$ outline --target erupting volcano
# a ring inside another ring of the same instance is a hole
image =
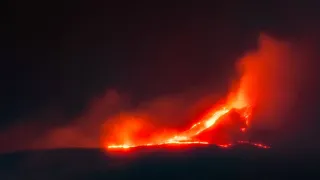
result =
[[[233,132],[238,132],[245,133],[247,128],[249,124],[252,108],[241,92],[241,90],[235,97],[231,97],[229,101],[225,105],[211,110],[202,118],[196,123],[192,125],[190,129],[174,135],[166,139],[156,138],[157,140],[153,142],[138,144],[140,143],[119,144],[121,145],[108,144],[106,145],[108,149],[126,149],[139,146],[146,146],[169,145],[174,145],[197,144],[217,144],[221,147],[230,147],[234,143],[248,143],[250,142],[245,141],[241,140],[237,141],[228,139],[223,140],[222,135],[224,133],[228,133],[224,127],[231,128]],[[209,139],[202,136],[206,134],[206,130],[211,133],[213,132],[209,130],[213,128],[214,133],[212,141],[204,141],[200,139]],[[250,144],[263,148],[267,148],[269,147],[261,144],[251,143]],[[235,126],[239,128],[236,131],[234,128]],[[234,118],[234,115],[239,116],[238,118]],[[229,133],[228,137],[233,137]],[[214,135],[218,136],[218,138],[214,138]],[[225,125],[225,122],[230,123]]]
[[[279,111],[280,98],[285,96],[278,93],[288,87],[280,77],[285,78],[287,72],[283,70],[283,64],[279,65],[283,59],[288,59],[288,49],[286,45],[271,38],[261,34],[259,41],[259,47],[258,51],[253,51],[246,54],[241,58],[237,65],[241,72],[241,76],[237,82],[237,86],[231,90],[223,102],[216,105],[210,109],[201,117],[195,120],[188,130],[178,132],[152,133],[143,131],[143,125],[136,119],[132,117],[125,117],[126,123],[119,131],[112,129],[115,132],[110,136],[117,137],[117,141],[105,141],[104,146],[108,149],[126,149],[139,146],[174,145],[189,144],[216,144],[222,147],[228,147],[233,144],[238,143],[249,143],[246,135],[249,127],[251,127],[252,116],[257,105],[267,110],[269,116],[271,111]],[[250,144],[263,148],[269,147],[261,144],[251,143]]]

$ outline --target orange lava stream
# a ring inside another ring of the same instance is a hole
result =
[[[281,94],[279,88],[283,88],[285,81],[277,77],[286,75],[285,66],[287,64],[279,64],[280,60],[291,59],[290,53],[291,49],[286,43],[281,43],[265,35],[261,34],[258,44],[259,45],[257,51],[251,51],[245,54],[237,63],[237,68],[241,74],[239,81],[235,85],[230,93],[226,100],[226,103],[221,106],[211,110],[202,118],[185,131],[177,134],[166,134],[166,138],[160,134],[156,138],[149,141],[144,141],[133,136],[141,129],[139,122],[128,123],[128,126],[124,125],[119,128],[122,132],[115,130],[114,139],[109,140],[120,144],[121,145],[107,144],[106,148],[110,149],[117,148],[128,148],[138,146],[149,146],[167,144],[209,144],[209,142],[200,142],[196,140],[200,135],[206,135],[205,131],[210,128],[217,127],[217,133],[223,132],[212,139],[219,139],[221,135],[222,141],[218,140],[215,142],[224,142],[226,136],[223,131],[225,129],[229,129],[224,127],[220,129],[218,124],[229,124],[227,119],[233,119],[231,118],[223,118],[225,115],[234,111],[234,110],[243,117],[239,119],[246,121],[240,126],[245,125],[245,127],[241,127],[240,132],[247,132],[247,127],[250,127],[251,113],[253,107],[258,107],[260,104],[260,110],[264,108],[270,110],[268,107],[278,104],[273,101],[279,98]],[[255,146],[262,147],[267,147],[263,145],[254,143],[249,143]],[[221,145],[221,147],[228,147],[232,145]],[[147,131],[144,135],[148,136]],[[273,72],[270,74],[270,69]],[[153,142],[151,143],[145,143],[146,142]],[[276,101],[280,103],[282,101]],[[235,133],[234,135],[239,135]]]
[[[112,144],[107,145],[107,149],[127,149],[140,146],[148,146],[171,145],[175,145],[198,144],[210,144],[209,142],[201,141],[196,141],[191,138],[195,137],[207,129],[213,127],[216,123],[222,117],[231,111],[232,109],[241,110],[241,114],[245,121],[245,123],[248,127],[249,120],[251,113],[251,105],[250,107],[246,100],[240,90],[235,97],[231,97],[226,105],[220,108],[212,110],[198,122],[191,126],[191,128],[170,138],[169,138],[157,143],[137,144],[128,144],[116,145]],[[268,148],[268,146],[256,143],[251,143],[243,141],[237,142],[241,144],[248,143],[255,146],[263,148]],[[234,144],[226,144],[224,145],[218,145],[218,146],[227,148]],[[241,128],[240,131],[245,132],[247,128]],[[245,111],[242,110],[245,109]]]
[[[238,141],[237,144],[249,144],[254,146],[257,147],[265,149],[269,149],[271,147],[260,143],[254,143],[247,141]],[[217,145],[220,147],[224,148],[228,148],[233,146],[236,144],[223,144],[221,145]]]
[[[211,144],[209,142],[199,141],[190,141],[188,142],[173,142],[154,144],[150,143],[152,144],[133,145],[110,145],[109,144],[108,149],[128,149],[138,147],[149,147],[153,146],[170,145],[190,145],[194,144],[203,145],[207,145]],[[239,141],[235,144],[249,144],[254,146],[257,147],[265,149],[269,149],[271,147],[260,143],[252,143],[248,141]],[[216,145],[222,148],[229,148],[235,145],[230,143],[228,144],[222,144]]]
[[[127,144],[117,145],[107,145],[108,150],[109,149],[117,149],[121,148],[126,149],[139,146],[152,146],[170,144],[209,144],[208,142],[194,141],[191,138],[199,134],[208,128],[214,125],[218,119],[229,112],[231,110],[224,107],[225,108],[219,109],[221,110],[211,112],[206,116],[205,120],[203,120],[193,125],[189,130],[185,131],[178,135],[174,136],[171,138],[167,139],[162,142],[158,143],[139,144],[131,145]]]
[[[196,144],[209,144],[208,142],[196,141],[182,142],[176,141],[178,142],[167,142],[154,144],[150,143],[151,144],[134,145],[109,145],[108,148],[111,149],[127,149],[135,147],[139,147],[146,146],[144,147],[153,146],[170,145],[178,145],[183,144],[181,145]]]

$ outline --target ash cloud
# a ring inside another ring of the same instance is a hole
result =
[[[128,99],[125,95],[121,95],[115,90],[108,90],[104,96],[94,98],[89,104],[87,110],[83,114],[76,118],[70,123],[65,126],[51,129],[31,144],[31,148],[37,149],[42,148],[61,148],[74,147],[91,148],[95,148],[99,147],[102,124],[106,121],[107,118],[119,112],[127,106]]]
[[[303,53],[298,48],[297,44],[276,39],[265,34],[261,34],[258,41],[258,46],[257,50],[246,53],[237,63],[237,67],[241,75],[239,86],[245,93],[251,104],[255,105],[254,114],[254,118],[252,124],[255,128],[268,129],[273,129],[278,128],[284,125],[287,115],[295,105],[303,76],[302,68]]]
[[[183,130],[187,128],[207,109],[215,105],[220,99],[225,98],[225,94],[216,92],[213,88],[210,94],[207,89],[163,96],[141,103],[137,107],[131,104],[129,96],[120,93],[115,90],[107,90],[103,97],[97,97],[93,99],[84,113],[66,125],[52,127],[49,125],[41,125],[32,123],[13,126],[0,134],[1,140],[1,144],[11,141],[11,143],[5,147],[1,148],[1,151],[32,149],[58,148],[75,147],[100,147],[105,140],[124,141],[116,136],[113,136],[117,130],[127,133],[125,136],[133,136],[142,129],[148,133],[140,136],[152,136],[152,133],[161,133],[165,131],[170,131]],[[252,104],[255,104],[254,116],[252,124],[252,128],[277,128],[283,125],[285,117],[295,103],[300,83],[303,78],[300,70],[302,55],[292,43],[280,41],[264,34],[259,37],[259,45],[257,50],[248,52],[241,58],[237,62],[236,66],[240,73],[238,86],[244,88],[246,94],[249,98]],[[49,112],[44,118],[49,118],[53,120],[56,118],[66,118],[63,116],[54,116]],[[131,128],[123,130],[127,123],[135,122]],[[133,117],[135,121],[130,121]]]
[[[217,102],[221,95],[217,94],[204,94],[202,90],[188,92],[179,94],[167,95],[160,97],[141,103],[137,106],[133,106],[128,96],[120,93],[115,90],[107,90],[104,96],[94,98],[88,106],[87,110],[81,115],[65,125],[51,126],[51,125],[35,123],[27,123],[13,126],[0,134],[1,140],[4,144],[10,142],[6,147],[2,147],[0,152],[6,152],[18,150],[35,149],[74,148],[97,148],[102,146],[107,141],[118,142],[123,142],[124,137],[134,138],[134,136],[147,136],[139,139],[143,140],[154,140],[153,137],[161,138],[161,134],[167,136],[168,132],[173,133],[179,130],[183,130],[189,127],[192,122],[207,109]],[[67,121],[65,117],[47,113],[43,118],[50,118],[52,123],[57,118],[63,118]]]

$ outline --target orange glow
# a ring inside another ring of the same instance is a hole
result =
[[[110,145],[106,147],[109,149],[127,149],[135,147],[144,147],[153,146],[170,145],[182,145],[199,144],[209,144],[208,142],[196,141],[188,141],[186,142],[169,142],[154,144],[150,143],[150,144],[132,145],[131,146],[129,145]]]
[[[110,150],[123,150],[138,147],[149,147],[154,146],[171,145],[190,145],[194,144],[195,145],[207,145],[211,144],[207,142],[195,141],[192,141],[188,142],[183,142],[171,143],[153,144],[134,145],[133,146],[125,145],[111,145],[106,147]],[[225,148],[230,148],[237,144],[247,144],[252,145],[259,148],[268,149],[271,147],[260,143],[251,143],[247,141],[239,141],[234,144],[228,143],[230,144],[221,144],[217,145],[218,147]]]
[[[138,121],[131,118],[132,121],[129,121],[125,127],[121,130],[116,132],[122,133],[123,144],[111,144],[107,143],[106,146],[107,149],[128,149],[133,147],[142,146],[172,145],[191,144],[210,144],[210,142],[205,141],[201,141],[195,140],[195,137],[200,134],[204,131],[215,126],[218,121],[227,114],[233,109],[236,109],[241,115],[247,126],[250,119],[251,113],[251,106],[248,104],[246,99],[243,95],[242,91],[238,91],[240,92],[235,96],[230,96],[228,102],[223,106],[218,108],[214,108],[211,110],[196,123],[191,126],[188,130],[169,136],[156,136],[152,138],[146,143],[140,138],[136,139],[133,135],[131,137],[129,132],[135,131],[141,128],[141,124],[137,123]],[[246,128],[242,128],[238,130],[245,133]],[[228,145],[219,145],[222,147],[228,147],[232,145],[232,144]]]
[[[215,137],[221,139],[216,142],[198,140],[200,134],[205,134],[204,131],[215,129],[215,132],[221,132],[228,128],[221,128],[219,127],[230,125],[227,119],[232,119],[232,117],[226,116],[232,112],[237,112],[241,117],[241,121],[243,121],[243,126],[237,127],[239,132],[243,134],[247,133],[248,129],[251,125],[252,110],[258,107],[263,108],[269,112],[264,114],[270,114],[270,108],[274,111],[280,111],[274,108],[279,97],[276,92],[282,83],[276,83],[280,76],[273,76],[269,71],[270,69],[281,74],[283,72],[276,62],[286,57],[286,46],[280,44],[266,36],[262,35],[260,38],[259,50],[255,52],[251,52],[242,57],[237,65],[241,72],[241,76],[237,83],[235,88],[231,90],[226,98],[224,103],[214,107],[211,109],[200,118],[196,119],[195,123],[191,125],[189,129],[181,132],[172,132],[160,133],[144,129],[134,128],[136,130],[147,132],[146,139],[142,139],[141,136],[136,136],[137,133],[129,134],[127,132],[132,130],[133,127],[136,127],[136,123],[128,121],[122,130],[118,130],[113,133],[113,135],[121,137],[119,141],[104,141],[105,145],[107,149],[118,148],[129,148],[139,146],[151,146],[169,144],[202,144],[221,143],[227,140],[227,144],[219,146],[226,148],[232,146],[236,140],[234,139],[226,138],[227,134],[214,134]],[[269,148],[266,146],[261,144],[251,143],[252,145],[263,148]],[[248,143],[250,142],[237,142],[240,143]],[[126,138],[121,141],[125,136]]]

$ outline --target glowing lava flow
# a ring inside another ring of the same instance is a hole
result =
[[[119,145],[107,145],[108,150],[109,149],[122,149],[120,148],[126,149],[139,146],[150,146],[165,145],[176,144],[174,145],[183,144],[209,144],[209,142],[195,141],[192,140],[192,136],[193,137],[201,133],[201,132],[214,125],[219,118],[226,114],[230,111],[230,109],[225,107],[217,111],[211,112],[205,117],[205,119],[195,124],[188,130],[184,132],[183,132],[179,135],[173,136],[173,137],[163,141],[164,142],[156,143],[141,144],[131,145],[127,144]]]
[[[237,63],[237,67],[241,75],[236,87],[235,91],[231,91],[226,100],[225,104],[212,110],[188,129],[178,134],[157,133],[151,134],[147,131],[142,130],[143,123],[133,122],[118,126],[105,132],[115,132],[110,135],[110,142],[120,143],[120,145],[108,144],[105,146],[110,149],[115,148],[127,148],[139,146],[148,146],[168,144],[198,144],[202,143],[207,144],[212,142],[216,143],[237,142],[233,136],[241,137],[236,133],[233,128],[225,127],[229,124],[242,126],[237,129],[240,132],[247,132],[247,127],[250,127],[251,110],[260,105],[261,111],[264,107],[268,109],[277,103],[271,101],[278,99],[280,91],[276,89],[286,81],[278,80],[279,75],[283,75],[285,65],[279,65],[280,59],[291,59],[290,50],[286,43],[282,44],[265,35],[261,35],[259,39],[259,49],[256,51],[251,51],[245,54]],[[213,137],[207,137],[213,141],[199,142],[197,139],[208,134],[210,128],[215,129]],[[232,111],[236,112],[238,117],[239,113],[242,118],[234,118]],[[265,147],[263,144],[251,144],[260,147]],[[275,73],[280,73],[270,76],[270,69]],[[232,124],[231,121],[233,118],[236,123]],[[231,138],[227,137],[229,132],[232,136]],[[230,145],[221,145],[221,147],[227,147]],[[244,122],[238,122],[239,119]],[[157,136],[154,139],[153,135]]]
[[[238,141],[237,144],[249,144],[259,148],[268,149],[271,147],[260,143],[252,143],[248,141]],[[223,145],[218,145],[219,147],[224,148],[229,148],[235,145],[236,144],[221,144]]]
[[[208,142],[196,141],[182,142],[176,141],[178,142],[167,142],[155,144],[150,143],[150,144],[134,145],[109,145],[108,148],[111,149],[127,149],[135,147],[141,147],[145,146],[145,147],[149,146],[153,146],[170,145],[178,145],[183,144],[181,145],[196,144],[209,144]]]
[[[108,149],[128,149],[136,147],[148,147],[153,146],[170,145],[190,145],[194,144],[207,145],[211,143],[207,142],[195,141],[191,141],[189,142],[171,142],[155,144],[151,144],[135,145],[110,145],[109,144]],[[271,147],[260,143],[252,143],[248,141],[239,141],[235,144],[249,144],[259,148],[268,149]],[[235,145],[230,143],[228,144],[222,144],[216,145],[222,148],[229,148]]]
[[[126,149],[139,146],[148,146],[169,145],[192,144],[209,144],[209,142],[200,141],[196,141],[192,140],[192,138],[200,134],[200,133],[216,124],[216,123],[221,117],[225,115],[231,111],[231,109],[238,109],[236,110],[246,109],[241,114],[244,118],[246,122],[245,122],[248,126],[248,121],[250,116],[250,112],[251,110],[249,106],[242,102],[245,102],[243,101],[238,101],[240,100],[244,100],[238,97],[237,96],[237,101],[233,101],[230,106],[225,106],[217,110],[213,110],[208,113],[204,118],[197,123],[195,124],[189,129],[181,133],[180,134],[167,139],[159,143],[138,144],[132,145],[128,144],[118,145],[107,145],[108,150],[109,149]],[[231,144],[229,145],[220,145],[220,147],[227,147],[231,146]],[[241,127],[241,131],[243,132],[247,129]],[[261,145],[258,146],[267,148],[267,146]]]

